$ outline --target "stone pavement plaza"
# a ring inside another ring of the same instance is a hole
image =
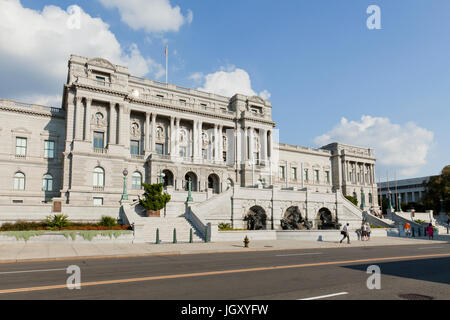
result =
[[[30,243],[0,244],[0,263],[9,263],[34,260],[39,261],[90,258],[105,258],[139,256],[164,255],[195,254],[225,252],[243,252],[254,251],[331,248],[360,247],[400,245],[417,245],[435,243],[448,243],[448,241],[428,240],[424,238],[420,239],[402,238],[391,237],[387,238],[373,238],[369,241],[359,241],[355,240],[350,244],[344,243],[339,243],[340,238],[337,236],[336,241],[309,241],[287,240],[267,241],[259,240],[251,241],[248,248],[244,248],[243,242],[186,243],[179,243],[175,244],[169,243],[156,245],[148,243],[141,244],[101,243],[76,243],[72,244],[68,243]]]

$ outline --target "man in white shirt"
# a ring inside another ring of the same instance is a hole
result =
[[[343,236],[343,237],[340,241],[341,244],[342,242],[346,237],[347,239],[348,244],[350,244],[349,231],[349,224],[348,222],[345,226],[344,224],[343,231],[342,229],[341,233]]]

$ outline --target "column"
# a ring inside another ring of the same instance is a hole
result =
[[[119,108],[119,113],[121,109],[122,111],[122,115],[120,118],[120,125],[123,136],[122,138],[119,138],[127,151],[129,154],[130,144],[130,115],[131,109],[124,104],[122,104]]]
[[[176,125],[175,140],[175,154],[178,158],[179,157],[180,151],[179,139],[180,135],[180,118],[177,118],[176,121]]]
[[[170,155],[173,156],[174,156],[175,152],[175,142],[174,144],[175,138],[175,128],[174,124],[175,118],[171,116],[170,119],[170,142],[169,140],[170,148]]]
[[[123,120],[124,122],[123,115],[123,110],[124,106],[121,102],[121,104],[118,104],[118,127],[117,132],[118,130],[118,136],[117,134],[118,139],[117,144],[122,145],[124,144],[124,136],[123,138],[124,132],[124,127]]]
[[[91,105],[92,99],[87,97],[86,102],[85,123],[84,132],[84,136],[86,141],[90,141],[90,130],[91,110]]]
[[[203,158],[202,152],[203,144],[202,135],[203,129],[202,131],[203,123],[200,119],[198,122],[198,128],[197,145],[197,150],[198,156],[199,158]]]
[[[219,147],[219,153],[218,158],[220,163],[224,162],[223,161],[223,140],[222,136],[223,132],[223,126],[221,125],[219,125],[219,137],[218,141]]]
[[[192,155],[194,160],[198,159],[198,120],[193,120],[192,130],[192,141],[190,145],[191,145],[192,151]]]
[[[109,125],[109,132],[108,143],[111,144],[116,144],[116,121],[115,104],[114,102],[110,102],[110,106]]]
[[[248,142],[249,150],[249,154],[248,158],[254,163],[255,160],[253,156],[253,151],[254,153],[253,146],[253,128],[249,127],[248,133],[249,135]]]
[[[244,129],[244,136],[242,140],[243,146],[243,151],[244,151],[242,155],[242,160],[245,164],[248,159],[249,159],[248,154],[248,129],[246,126]]]
[[[83,136],[83,130],[82,111],[83,106],[82,101],[82,97],[77,96],[76,99],[75,103],[76,107],[75,114],[76,112],[75,121],[75,140],[82,140]]]
[[[147,152],[151,151],[150,146],[150,113],[145,113],[146,118],[145,119],[145,128],[144,132],[145,136],[145,147],[144,145],[145,152]]]
[[[153,152],[155,152],[156,148],[155,143],[156,145],[156,118],[157,114],[156,113],[152,113],[151,128],[151,149],[149,149]]]
[[[261,157],[261,163],[264,164],[265,164],[267,157],[267,131],[263,129],[261,129],[260,140],[260,144],[261,144],[260,148],[261,152],[260,159]]]

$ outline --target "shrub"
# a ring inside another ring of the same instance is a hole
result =
[[[167,193],[163,193],[163,184],[151,184],[141,183],[145,190],[144,195],[144,199],[140,199],[140,203],[145,209],[150,210],[157,211],[163,209],[170,200],[171,196]]]
[[[68,216],[67,216],[63,214],[57,214],[59,215],[49,216],[48,216],[45,222],[48,225],[49,229],[59,229],[59,230],[65,227],[69,226],[69,222],[67,220]]]
[[[106,227],[113,227],[118,226],[117,220],[111,217],[106,216],[102,216],[101,220],[98,224],[99,226]]]
[[[218,225],[218,229],[221,230],[231,229],[231,224],[229,223],[219,223]]]
[[[346,197],[345,195],[345,198],[352,202],[355,206],[358,206],[358,202],[357,199],[356,199],[352,196],[347,195]]]

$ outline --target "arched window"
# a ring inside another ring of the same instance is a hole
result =
[[[96,167],[94,170],[93,177],[93,186],[96,187],[103,187],[104,185],[104,169],[100,167]]]
[[[137,171],[133,173],[132,178],[132,189],[138,190],[142,188],[142,176],[140,172]]]
[[[43,178],[43,183],[42,190],[45,191],[53,191],[53,179],[52,175],[49,174],[45,174]]]
[[[25,175],[21,172],[16,172],[14,176],[14,190],[25,190]]]

